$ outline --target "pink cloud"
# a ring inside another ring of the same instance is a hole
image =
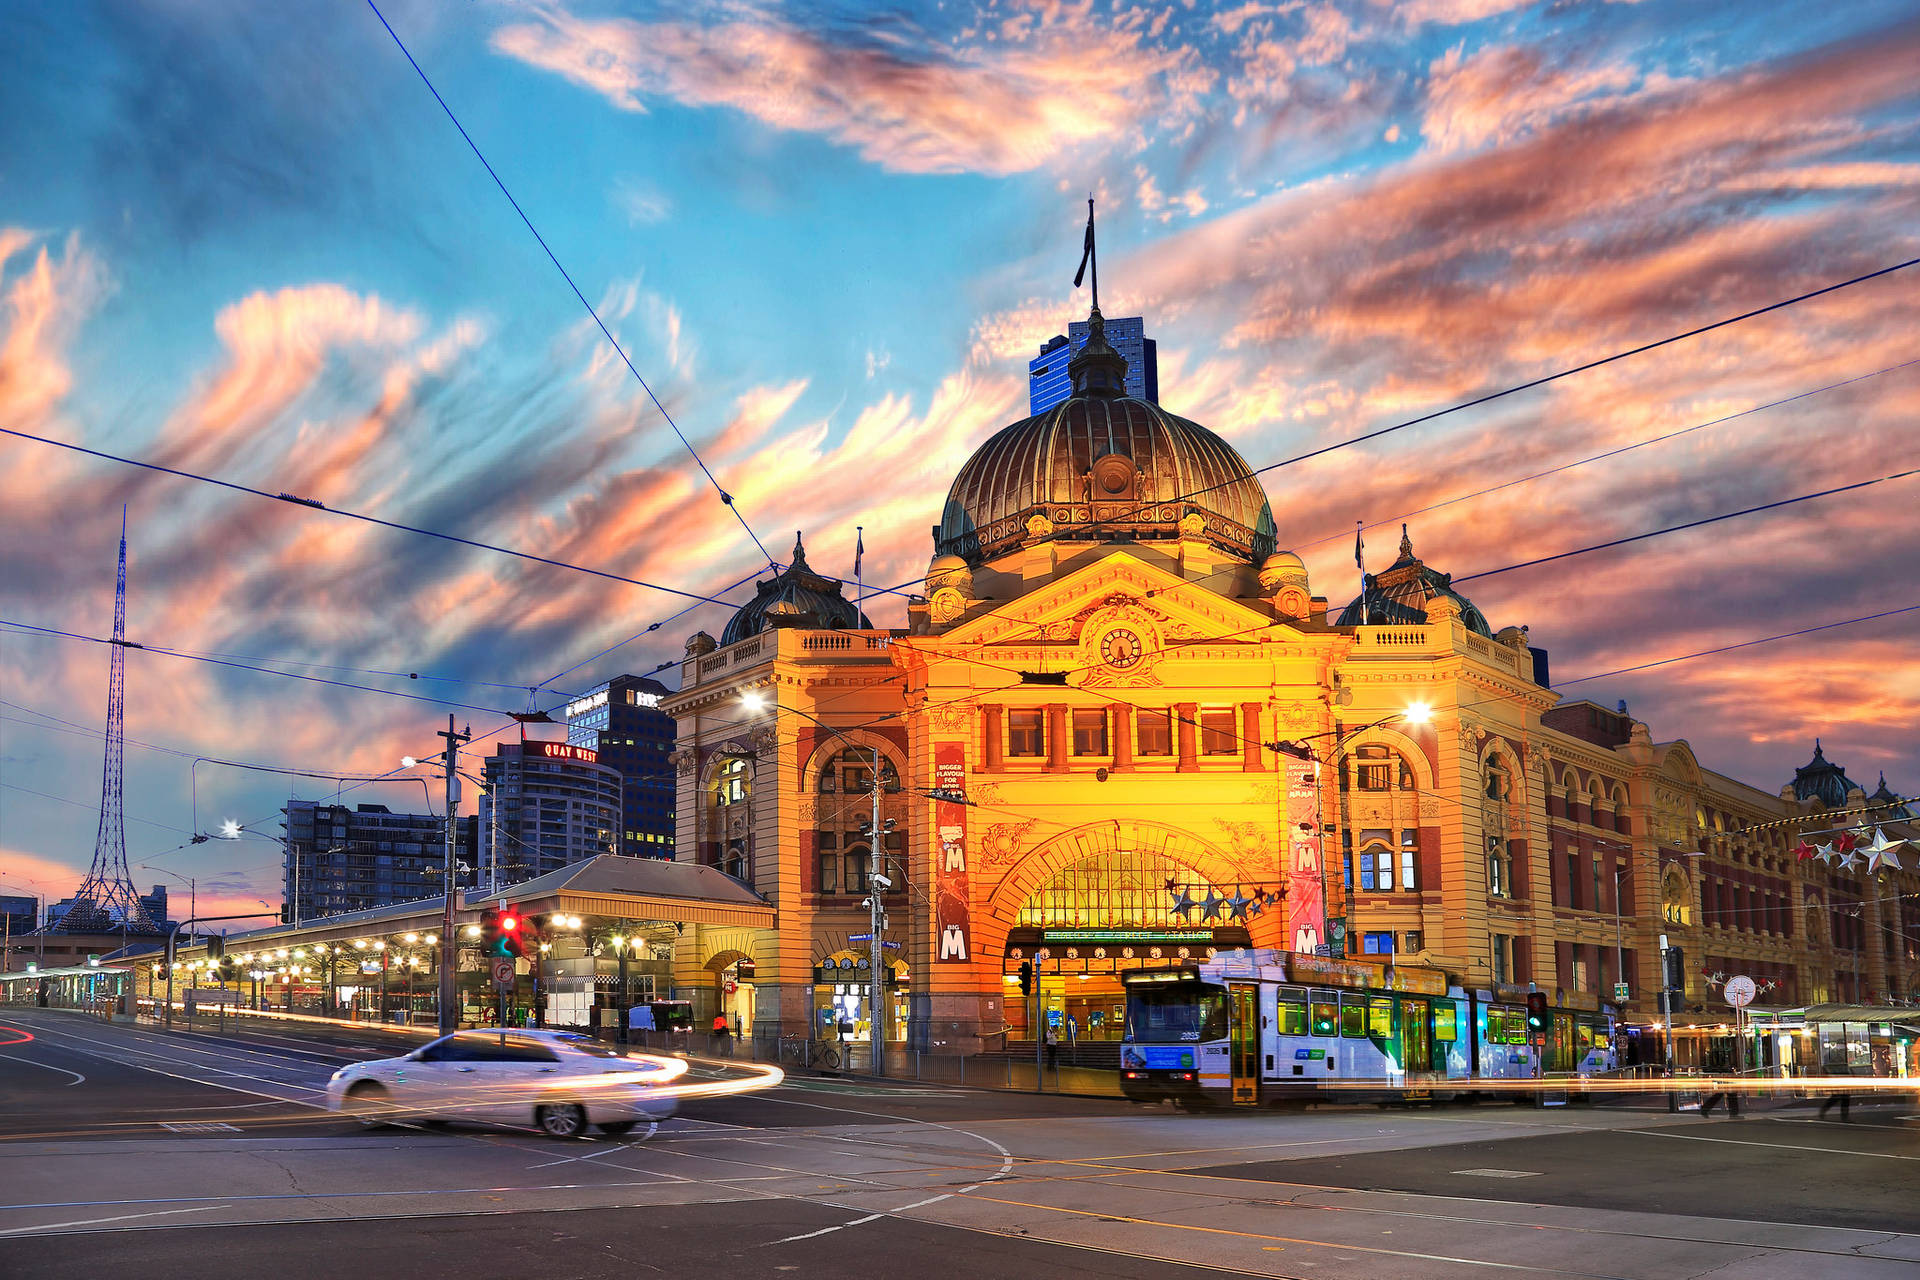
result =
[[[971,172],[1006,174],[1030,171],[1079,146],[1112,143],[1152,116],[1162,121],[1192,110],[1191,92],[1170,93],[1168,74],[1191,67],[1192,54],[1151,46],[1136,32],[1092,18],[1087,9],[1059,6],[1032,30],[1017,24],[992,46],[948,47],[929,42],[841,40],[762,14],[714,23],[582,19],[555,7],[538,21],[506,25],[492,37],[494,50],[594,91],[622,110],[642,111],[655,96],[702,107],[728,107],[776,129],[822,134],[893,170],[918,173]]]
[[[1522,46],[1490,46],[1467,56],[1458,45],[1430,67],[1423,133],[1430,147],[1443,153],[1511,143],[1559,120],[1618,104],[1621,94],[1636,83],[1641,74],[1625,63],[1575,68],[1550,64],[1538,49]]]

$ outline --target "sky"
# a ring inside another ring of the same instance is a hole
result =
[[[864,527],[868,583],[909,584],[924,573],[947,483],[981,441],[1026,412],[1025,361],[1088,306],[1072,285],[1089,191],[1098,198],[1104,312],[1147,317],[1166,408],[1213,427],[1256,467],[1920,255],[1920,4],[1316,0],[1262,4],[613,5],[389,0],[380,9],[652,390],[642,389],[368,6],[76,2],[14,8],[0,52],[0,426],[698,594],[741,600],[762,554],[689,455],[689,441],[764,547],[782,559],[801,529],[816,570],[850,576],[856,526]],[[109,635],[121,506],[129,524],[128,637],[316,680],[128,651],[125,835],[137,885],[196,880],[202,913],[279,904],[278,808],[291,796],[422,807],[418,781],[359,787],[193,762],[200,755],[335,774],[377,773],[435,749],[449,711],[484,736],[514,711],[679,657],[689,634],[724,627],[727,608],[0,436],[0,620]],[[1920,267],[1263,475],[1280,534],[1337,607],[1354,593],[1353,522],[1383,565],[1406,518],[1422,558],[1456,576],[1906,469],[1920,400]],[[1495,626],[1527,625],[1559,682],[1913,604],[1918,477],[1462,585]],[[1567,694],[1627,704],[1661,739],[1686,738],[1707,766],[1773,792],[1822,744],[1860,783],[1920,791],[1918,612],[1576,685]],[[94,851],[107,662],[103,646],[0,627],[0,891],[65,897]],[[230,817],[262,836],[186,845]],[[883,625],[905,619],[896,596],[869,608]]]

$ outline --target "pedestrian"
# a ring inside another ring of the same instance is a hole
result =
[[[1050,1068],[1055,1068],[1057,1064],[1058,1045],[1057,1034],[1053,1025],[1050,1021],[1044,1028],[1044,1038],[1046,1065]]]
[[[1707,1117],[1716,1103],[1725,1100],[1730,1119],[1739,1119],[1741,1114],[1740,1099],[1737,1090],[1727,1086],[1720,1086],[1705,1097],[1701,1105],[1701,1114],[1703,1118]]]
[[[717,1056],[731,1056],[731,1027],[723,1011],[715,1016],[712,1027],[713,1051]]]
[[[1850,1093],[1842,1082],[1825,1099],[1821,1104],[1818,1113],[1818,1118],[1824,1119],[1828,1111],[1837,1103],[1840,1107],[1842,1123],[1850,1121]],[[1842,1071],[1831,1074],[1844,1074]]]

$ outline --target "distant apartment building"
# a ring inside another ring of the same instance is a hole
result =
[[[624,780],[617,770],[600,762],[598,749],[565,742],[531,741],[502,743],[485,761],[479,815],[482,882],[508,884],[549,872],[597,855],[620,852]]]
[[[149,893],[139,895],[139,900],[158,931],[163,931],[170,922],[168,915],[168,891],[166,886],[156,885]],[[75,904],[75,899],[70,897],[56,902],[47,907],[45,924],[50,928],[63,919]],[[26,910],[31,913],[35,899],[21,897],[4,899],[0,901],[28,904]],[[15,914],[20,908],[7,908],[9,914]],[[20,926],[15,922],[14,928],[17,932]]]
[[[283,808],[285,843],[283,862],[284,917],[305,920],[444,894],[445,819],[431,814],[395,813],[383,804],[344,805],[294,799]],[[474,885],[476,818],[456,816],[457,881],[463,887]]]
[[[670,692],[664,684],[644,677],[621,675],[589,691],[565,707],[569,744],[597,750],[599,763],[615,769],[622,777],[622,809],[617,851],[627,855],[672,859],[674,848],[674,773],[669,758],[675,742],[675,720],[659,708],[661,698]]]
[[[1030,362],[1030,414],[1037,415],[1070,397],[1074,393],[1067,362],[1086,345],[1088,322],[1071,322],[1066,335],[1056,335],[1041,346],[1039,355]],[[1127,395],[1158,404],[1157,343],[1145,336],[1142,316],[1105,319],[1105,333],[1108,343],[1128,361],[1125,382]]]

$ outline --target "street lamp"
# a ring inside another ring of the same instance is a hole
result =
[[[869,1018],[871,1073],[877,1076],[884,1075],[885,990],[884,985],[883,890],[892,884],[883,872],[882,843],[888,828],[881,819],[882,755],[877,745],[870,747],[873,768],[870,780],[871,814],[869,831],[868,905],[870,929]],[[858,745],[842,731],[800,708],[786,707],[756,689],[742,692],[741,703],[751,713],[785,711],[802,716],[847,744],[850,749],[859,750]]]

